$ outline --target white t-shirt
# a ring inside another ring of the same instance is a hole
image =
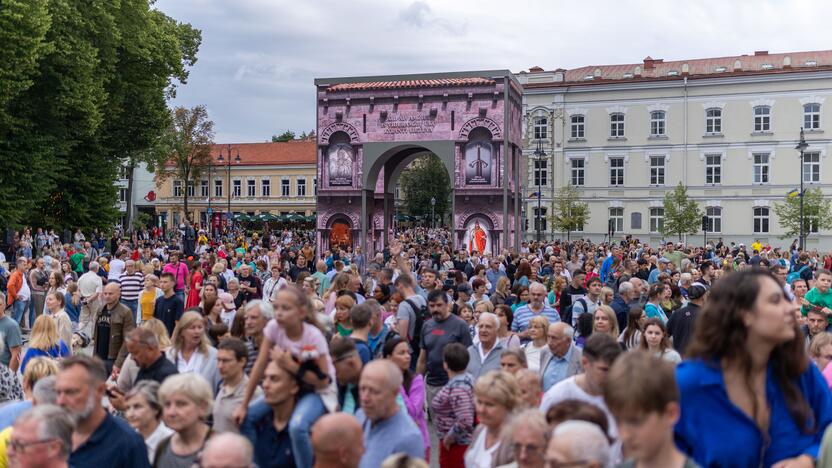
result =
[[[485,448],[485,442],[487,435],[487,430],[482,430],[478,436],[473,442],[470,447],[466,452],[464,456],[465,468],[491,468],[493,455],[500,446],[500,442],[499,440],[490,448]]]
[[[524,347],[528,368],[530,370],[535,372],[539,372],[540,362],[540,355],[542,350],[548,346],[545,343],[543,346],[539,347],[534,346],[533,342],[528,342]]]
[[[108,281],[118,281],[120,278],[126,267],[126,265],[124,261],[117,258],[114,258],[109,264],[110,267],[108,273]]]
[[[97,273],[91,271],[81,275],[78,281],[78,285],[81,296],[87,298],[102,290],[103,286],[103,282],[101,278]]]
[[[17,298],[22,301],[28,301],[31,297],[31,290],[25,277],[22,282],[22,285],[20,289],[17,294]]]

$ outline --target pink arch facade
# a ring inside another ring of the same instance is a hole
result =
[[[389,241],[393,224],[393,193],[399,169],[421,154],[434,153],[444,161],[452,186],[452,223],[454,248],[461,248],[471,229],[472,219],[481,219],[488,229],[490,253],[497,254],[502,248],[519,247],[522,168],[526,167],[522,157],[521,129],[522,87],[508,70],[373,77],[315,79],[316,93],[318,147],[317,156],[317,223],[319,252],[328,251],[330,230],[333,220],[348,221],[352,230],[353,247],[372,253],[383,249]]]

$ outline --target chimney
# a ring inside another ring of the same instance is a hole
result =
[[[755,51],[754,54],[756,56],[763,56],[768,55],[768,51],[764,51],[766,50],[762,51]]]
[[[542,68],[538,66],[534,66],[529,69],[529,72],[534,73],[542,72],[544,71],[543,68]]]
[[[654,68],[654,63],[655,63],[654,59],[649,56],[647,56],[643,61],[644,66],[644,70],[649,70]]]

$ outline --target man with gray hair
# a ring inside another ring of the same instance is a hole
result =
[[[44,404],[35,407],[22,414],[16,421],[13,427],[13,431],[8,443],[8,456],[12,465],[22,468],[62,468],[68,466],[68,461],[72,446],[72,435],[75,428],[75,423],[72,417],[64,410],[56,405]]]
[[[628,303],[633,300],[635,293],[635,289],[632,283],[629,280],[621,282],[618,288],[618,293],[613,299],[610,306],[615,312],[619,328],[620,331],[626,328],[629,309]]]
[[[254,300],[246,303],[244,325],[245,341],[248,352],[248,358],[244,367],[244,371],[248,376],[259,354],[260,347],[263,340],[263,331],[270,320],[274,318],[274,308],[270,302],[259,300]]]
[[[609,442],[606,436],[598,426],[587,421],[571,420],[562,423],[555,427],[548,445],[545,458],[546,463],[550,465],[565,466],[582,466],[590,468],[606,468],[612,465],[612,456]]]
[[[466,371],[475,381],[481,376],[491,371],[500,369],[500,361],[504,348],[502,344],[497,338],[497,331],[499,328],[499,318],[493,313],[485,312],[480,314],[477,326],[476,324],[479,337],[479,343],[468,346],[469,361]]]
[[[249,440],[240,435],[226,432],[211,437],[206,443],[200,458],[199,466],[203,468],[217,468],[232,467],[247,468],[253,466],[253,448]]]
[[[550,325],[547,334],[547,343],[548,347],[543,349],[540,356],[540,372],[542,379],[544,392],[560,381],[583,372],[583,367],[581,363],[582,351],[573,342],[574,329],[564,322],[558,322]]]
[[[103,280],[98,274],[101,265],[96,261],[89,262],[89,270],[78,278],[78,287],[82,305],[79,316],[79,330],[88,336],[92,336],[92,321],[94,317],[100,309],[101,305],[100,297],[103,290]]]
[[[361,407],[355,415],[364,431],[364,444],[366,449],[359,466],[363,468],[378,468],[386,458],[393,454],[403,453],[416,458],[423,458],[425,453],[420,431],[408,414],[400,409],[397,400],[403,380],[402,371],[389,360],[374,360],[367,364],[362,371],[359,387]]]

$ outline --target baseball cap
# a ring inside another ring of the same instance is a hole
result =
[[[694,284],[687,289],[689,299],[698,299],[704,296],[707,291],[704,286],[698,284]]]
[[[664,257],[660,257],[658,261],[660,263],[671,263],[670,260]]]
[[[462,283],[460,283],[457,287],[457,291],[465,293],[469,295],[473,293],[473,290],[470,284],[466,282]]]
[[[221,302],[225,310],[232,310],[236,309],[236,304],[235,306],[234,300],[231,294],[226,292],[218,294],[218,298]]]

